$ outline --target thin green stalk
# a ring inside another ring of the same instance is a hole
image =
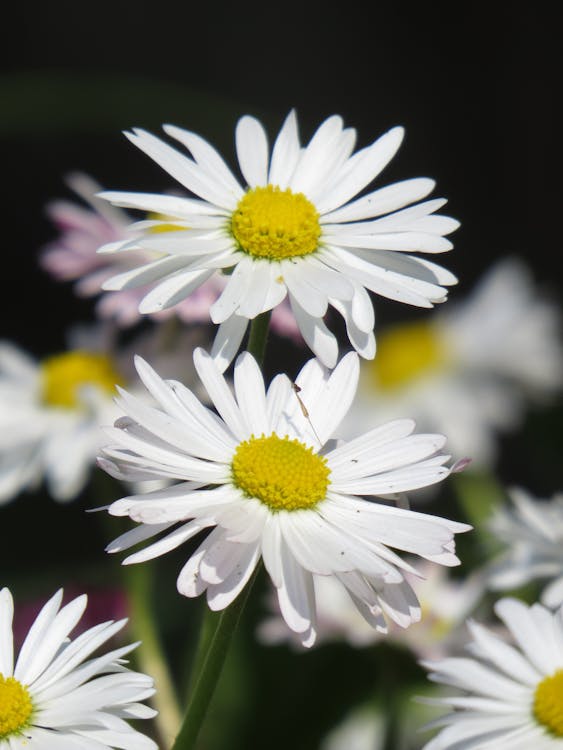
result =
[[[247,350],[253,355],[259,365],[263,364],[268,335],[271,310],[258,316],[252,320],[247,346]]]
[[[154,578],[154,567],[149,565],[133,565],[123,567],[124,577],[129,597],[131,611],[130,626],[134,638],[142,641],[137,653],[141,671],[153,677],[157,689],[152,701],[158,713],[155,719],[155,725],[165,748],[170,745],[177,733],[181,722],[181,714],[174,686],[153,616],[152,597]]]
[[[200,670],[193,681],[193,685],[181,728],[171,750],[191,750],[196,747],[196,742],[224,665],[231,641],[236,629],[256,576],[256,571],[247,585],[231,605],[221,612],[212,636],[206,631],[204,619],[200,643],[208,652],[201,658],[199,647],[195,663]]]

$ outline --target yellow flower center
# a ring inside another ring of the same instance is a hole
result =
[[[396,326],[378,336],[377,355],[370,366],[373,376],[378,387],[385,390],[392,390],[400,387],[445,365],[448,360],[448,356],[437,332],[431,324],[424,322],[416,322]]]
[[[318,214],[312,203],[301,193],[293,193],[290,189],[282,190],[278,186],[269,185],[249,190],[239,202],[232,216],[231,223],[232,232],[241,250],[255,257],[277,260],[310,254],[316,251],[321,233]]]
[[[0,672],[0,741],[12,735],[17,733],[27,725],[33,711],[33,706],[30,695],[26,687],[13,677],[5,678]]]
[[[539,683],[536,689],[534,697],[533,713],[538,722],[543,725],[554,735],[558,737],[563,737],[563,670],[558,670],[552,675],[546,678]]]
[[[77,350],[48,358],[42,364],[42,396],[44,404],[55,407],[74,408],[80,406],[80,389],[87,386],[94,386],[110,395],[114,393],[115,385],[123,383],[122,379],[116,371],[110,358],[106,355]]]
[[[185,229],[185,227],[173,223],[174,219],[168,215],[156,212],[149,212],[147,215],[147,219],[154,221],[164,221],[165,223],[153,226],[148,229],[148,232],[152,234],[174,231]]]
[[[326,459],[314,453],[312,449],[296,439],[291,440],[288,436],[281,438],[274,433],[268,437],[252,438],[239,444],[232,461],[232,471],[234,484],[243,491],[246,496],[258,499],[275,511],[287,510],[289,511],[313,507],[325,497],[329,482],[330,471],[326,464]]]

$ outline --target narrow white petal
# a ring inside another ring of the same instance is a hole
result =
[[[227,165],[215,148],[199,135],[179,127],[171,125],[164,125],[163,128],[167,134],[179,141],[190,150],[196,162],[211,176],[220,181],[224,185],[225,189],[231,192],[237,201],[243,196],[243,190]]]
[[[207,174],[193,161],[151,134],[141,129],[135,129],[133,133],[125,133],[126,137],[189,190],[205,200],[224,209],[231,210],[235,208],[237,202],[236,198],[219,183]]]
[[[248,326],[248,319],[240,315],[233,314],[219,325],[213,344],[211,352],[211,356],[216,364],[219,371],[223,373],[229,366],[240,347]]]
[[[298,564],[286,544],[282,542],[281,547],[281,572],[282,584],[278,590],[278,599],[282,616],[290,628],[297,633],[302,633],[310,628],[314,614],[314,592],[312,575]]]
[[[247,352],[243,352],[237,359],[234,370],[234,384],[236,397],[240,410],[247,423],[249,431],[257,437],[268,432],[268,423],[266,409],[266,398],[263,377],[254,357]]]
[[[161,282],[151,291],[144,297],[139,306],[139,312],[143,314],[154,313],[172,307],[187,297],[198,288],[213,275],[214,269],[200,269],[193,271],[185,271],[168,278]]]
[[[13,675],[13,636],[12,629],[13,613],[14,609],[13,604],[13,600],[9,589],[3,588],[0,592],[0,674],[7,678]]]
[[[268,163],[268,142],[264,128],[258,120],[249,116],[244,116],[237,123],[235,135],[237,155],[241,171],[249,187],[263,186],[267,185]]]
[[[299,160],[301,150],[300,146],[296,114],[294,109],[288,115],[275,141],[272,154],[268,179],[269,184],[285,189],[288,185]]]
[[[103,191],[99,196],[115,205],[149,212],[153,212],[176,218],[189,218],[200,213],[205,216],[226,216],[229,212],[217,206],[202,201],[181,197],[158,194],[112,191]]]
[[[300,305],[298,301],[290,294],[290,304],[300,331],[304,339],[307,344],[319,359],[326,367],[333,368],[336,364],[338,356],[338,344],[336,338],[329,330],[321,319],[310,316]]]
[[[240,259],[228,279],[227,283],[220,296],[213,304],[210,308],[210,314],[211,318],[214,323],[222,323],[233,315],[237,310],[248,290],[253,282],[253,273],[256,262],[246,255]]]
[[[316,208],[322,215],[341,206],[353,197],[369,184],[380,173],[393,157],[401,144],[404,134],[404,129],[400,127],[395,127],[382,136],[370,146],[356,153],[349,161],[342,170],[343,174],[334,176],[333,185],[315,201]]]
[[[322,225],[328,224],[363,220],[382,215],[394,211],[421,199],[430,193],[435,188],[435,181],[428,178],[412,178],[383,187],[337,209],[326,214],[322,218]]]
[[[233,433],[240,441],[248,438],[248,433],[245,420],[223,376],[218,369],[212,358],[202,348],[197,348],[194,353],[194,365],[201,380],[216,408]]]
[[[207,599],[210,609],[216,611],[221,610],[230,605],[239,594],[248,582],[257,565],[260,555],[260,547],[259,543],[244,545],[238,544],[239,550],[236,559],[232,561],[232,568],[229,575],[225,576],[223,580],[216,584],[209,586],[207,590]]]

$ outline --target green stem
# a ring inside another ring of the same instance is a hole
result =
[[[180,731],[171,750],[190,750],[194,748],[223,667],[229,647],[247,600],[257,572],[257,570],[238,597],[218,616],[215,628],[212,628],[213,618],[204,618],[195,664],[198,671],[194,679],[189,701]]]
[[[251,323],[247,347],[248,352],[252,354],[259,365],[263,364],[269,328],[269,324],[271,315],[271,310],[256,317]]]
[[[176,693],[163,651],[162,646],[153,615],[152,596],[154,577],[154,570],[152,566],[134,565],[122,568],[129,597],[131,612],[130,625],[134,638],[142,642],[138,651],[138,660],[141,671],[153,677],[157,689],[152,701],[159,714],[155,718],[156,727],[164,746],[168,747],[176,735],[181,722],[181,715],[177,700]]]

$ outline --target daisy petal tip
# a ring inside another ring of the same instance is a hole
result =
[[[473,459],[470,457],[463,457],[465,458],[458,459],[453,465],[450,470],[450,473],[454,474],[455,473],[460,473],[464,471],[471,463]]]

